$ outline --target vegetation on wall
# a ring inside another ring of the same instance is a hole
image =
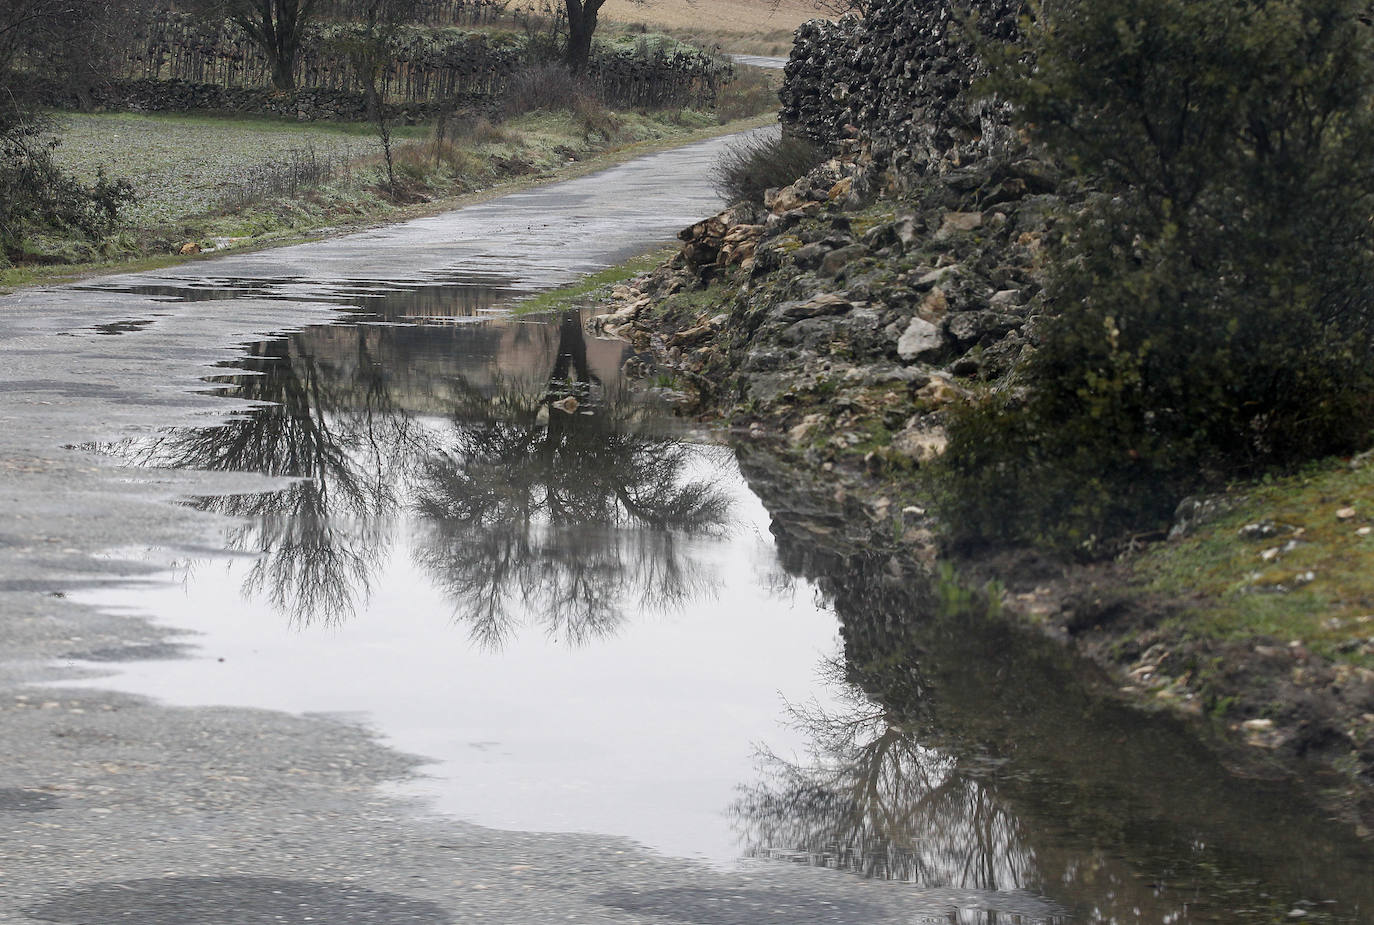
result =
[[[1374,60],[1362,5],[1348,0],[1046,0],[1034,6],[1025,46],[994,58],[993,88],[1013,104],[1022,127],[1073,175],[1079,196],[1049,254],[1045,314],[1017,385],[953,417],[944,471],[946,519],[957,536],[1045,541],[1069,549],[1092,550],[1125,531],[1164,524],[1187,491],[1368,444],[1374,415]]]

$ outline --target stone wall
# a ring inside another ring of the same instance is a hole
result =
[[[26,85],[26,96],[58,109],[111,110],[142,112],[214,112],[280,116],[303,121],[364,121],[368,118],[364,94],[342,90],[305,89],[292,93],[279,93],[268,88],[248,87],[231,87],[177,80],[141,79],[109,82],[93,88],[81,98],[57,85],[34,82]],[[472,111],[495,111],[498,101],[489,94],[469,94],[454,98],[387,104],[390,121],[403,124],[415,124],[432,120],[442,113],[458,109]]]
[[[832,144],[849,139],[864,147],[878,167],[888,169],[899,186],[902,179],[961,166],[1012,141],[1005,109],[995,101],[981,100],[966,91],[986,71],[974,47],[978,42],[1015,40],[1024,0],[879,0],[865,19],[849,16],[836,23],[812,20],[799,29],[781,93],[783,123],[793,132]]]

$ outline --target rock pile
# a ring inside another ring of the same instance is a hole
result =
[[[1034,336],[1044,242],[1063,206],[1057,172],[1027,151],[1000,105],[975,98],[968,88],[984,70],[976,43],[1014,39],[1022,0],[973,0],[977,15],[953,0],[920,4],[880,0],[867,18],[808,23],[799,30],[783,93],[783,118],[789,130],[820,140],[839,152],[835,158],[756,203],[739,204],[682,232],[683,250],[621,300],[609,327],[636,344],[635,369],[675,377],[694,400],[693,408],[780,435],[816,466],[862,463],[875,474],[922,464],[943,451],[943,411],[984,383],[1003,380]]]
[[[950,172],[922,187],[919,195],[858,207],[851,190],[866,165],[853,155],[832,160],[787,187],[769,191],[760,203],[737,205],[682,231],[682,251],[657,271],[616,293],[617,309],[603,319],[604,331],[630,339],[636,348],[635,370],[678,379],[696,413],[716,413],[785,438],[814,465],[859,464],[869,472],[896,471],[928,461],[943,451],[942,410],[968,395],[978,382],[1004,377],[1033,336],[1031,322],[1038,307],[1041,244],[1060,204],[1040,163],[1030,158],[1007,162],[990,158]]]

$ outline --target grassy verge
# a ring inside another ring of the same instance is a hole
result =
[[[431,127],[398,128],[394,151],[396,187],[390,187],[369,125],[299,124],[282,120],[122,114],[70,117],[58,152],[64,167],[87,179],[101,170],[133,180],[141,199],[116,233],[99,243],[37,235],[29,241],[26,258],[0,270],[0,292],[103,272],[144,269],[176,263],[184,245],[193,244],[203,253],[273,246],[434,213],[538,183],[588,173],[637,155],[769,123],[771,114],[721,124],[715,113],[687,110],[650,113],[597,111],[589,112],[533,112],[496,125],[480,120],[449,127],[441,140]]]
[[[567,286],[542,292],[516,304],[513,310],[518,315],[555,312],[585,307],[612,287],[649,272],[669,257],[677,248],[670,248],[649,253],[583,278]]]
[[[1134,561],[1134,571],[1146,590],[1187,602],[1182,624],[1190,635],[1232,641],[1260,640],[1298,641],[1317,655],[1374,669],[1374,495],[1374,466],[1351,467],[1348,462],[1337,460],[1317,464],[1300,474],[1247,487],[1234,493],[1232,510],[1182,540],[1158,545]]]

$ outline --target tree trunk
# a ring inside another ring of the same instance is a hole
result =
[[[575,75],[584,74],[589,61],[593,36],[597,25],[598,12],[604,0],[565,0],[568,17],[569,36],[565,61],[570,71]]]
[[[272,63],[272,83],[274,88],[279,91],[290,92],[295,90],[293,61],[285,60],[278,56],[273,56]]]

